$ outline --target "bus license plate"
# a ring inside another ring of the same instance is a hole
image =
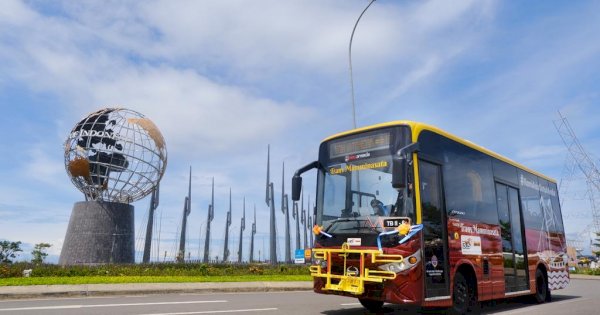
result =
[[[398,218],[400,219],[386,219],[383,221],[384,225],[384,228],[394,228],[399,226],[403,223],[406,222],[406,219],[402,219]]]

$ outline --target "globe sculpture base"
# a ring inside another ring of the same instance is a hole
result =
[[[101,201],[85,201],[75,203],[70,219],[59,261],[59,265],[90,265],[114,263],[135,263],[134,208],[131,204]]]

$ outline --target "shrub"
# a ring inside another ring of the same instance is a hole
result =
[[[234,264],[224,263],[214,264],[192,263],[163,263],[135,264],[121,265],[113,264],[90,266],[79,265],[65,266],[46,264],[35,265],[30,263],[17,263],[13,264],[0,264],[0,278],[21,277],[24,269],[33,269],[31,277],[51,277],[100,276],[228,276],[251,275],[309,275],[307,266],[303,265],[275,265],[275,266],[263,264]]]

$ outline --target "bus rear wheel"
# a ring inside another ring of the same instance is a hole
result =
[[[469,282],[462,272],[457,272],[454,277],[453,292],[453,305],[450,311],[451,314],[466,314],[471,312],[478,313],[478,305],[476,293],[474,286],[474,284]]]
[[[366,299],[359,298],[359,301],[362,305],[364,307],[368,310],[372,312],[375,312],[381,310],[384,303],[385,302],[381,301]]]

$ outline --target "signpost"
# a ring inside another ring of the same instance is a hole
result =
[[[294,263],[297,264],[304,264],[305,262],[305,250],[303,249],[296,249],[295,252],[295,256]]]

